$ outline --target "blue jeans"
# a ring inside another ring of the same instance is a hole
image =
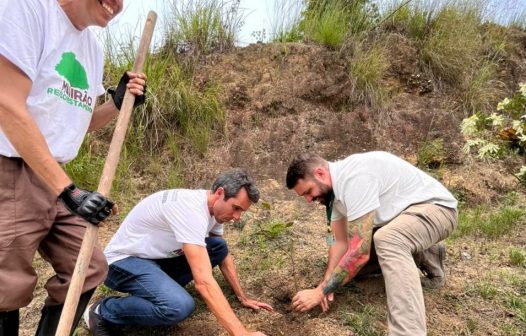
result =
[[[114,290],[130,294],[125,297],[108,297],[102,300],[99,306],[99,313],[104,320],[112,324],[121,325],[162,326],[171,326],[186,319],[193,311],[195,306],[193,299],[183,287],[192,280],[191,269],[184,255],[174,258],[153,260],[134,257],[129,257],[118,261],[110,265],[105,285]],[[219,237],[206,237],[207,251],[213,268],[222,262],[228,254],[228,248],[224,239]]]

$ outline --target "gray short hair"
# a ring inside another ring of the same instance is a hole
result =
[[[247,171],[244,169],[237,168],[225,172],[218,176],[214,182],[211,189],[213,193],[220,187],[224,188],[225,194],[225,200],[226,200],[232,197],[236,197],[241,189],[241,188],[245,188],[246,191],[249,198],[252,203],[257,203],[259,200],[259,191],[256,186],[254,182]]]

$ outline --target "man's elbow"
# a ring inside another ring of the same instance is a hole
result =
[[[211,275],[194,276],[194,284],[197,291],[201,294],[208,292],[211,287],[215,281],[212,275],[210,274]]]

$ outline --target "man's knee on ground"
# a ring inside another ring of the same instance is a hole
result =
[[[154,311],[158,318],[158,319],[163,321],[162,325],[169,326],[174,325],[186,319],[193,312],[195,308],[195,304],[193,299],[188,293],[184,292],[171,295],[170,299],[164,304],[159,304],[155,306]]]

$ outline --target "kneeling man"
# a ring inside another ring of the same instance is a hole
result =
[[[94,335],[108,335],[112,326],[136,325],[143,326],[172,326],[186,319],[194,309],[194,300],[183,287],[193,279],[197,290],[202,296],[208,307],[230,335],[264,335],[257,332],[248,332],[234,313],[212,274],[212,268],[218,264],[224,277],[242,304],[247,308],[273,310],[270,305],[248,298],[242,290],[232,257],[223,238],[223,223],[233,220],[239,220],[242,213],[259,200],[259,191],[245,170],[235,169],[222,174],[213,183],[211,190],[198,190],[176,189],[160,191],[140,201],[130,212],[106,248],[105,253],[108,260],[109,270],[105,285],[114,290],[129,294],[125,297],[107,297],[93,304],[85,313],[86,323]]]

